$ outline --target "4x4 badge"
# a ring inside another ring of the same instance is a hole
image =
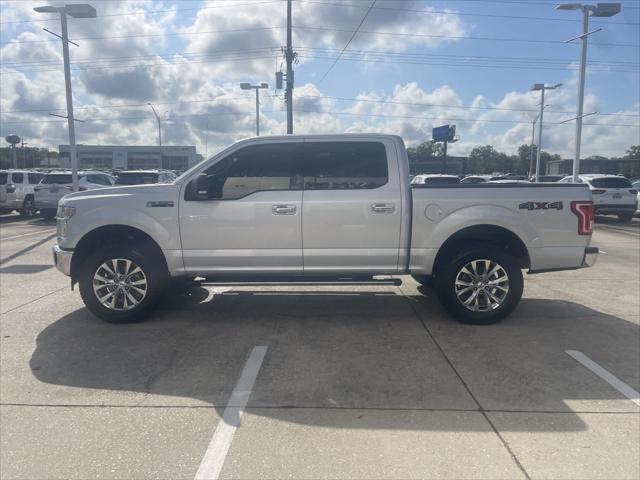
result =
[[[519,205],[519,209],[534,210],[546,210],[550,209],[563,210],[563,204],[561,201],[551,202],[533,202],[531,201],[529,202],[522,203]]]

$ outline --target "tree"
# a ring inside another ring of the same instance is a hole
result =
[[[47,167],[49,162],[53,165],[57,165],[58,153],[44,148],[28,147],[16,148],[16,155],[19,168],[24,168]],[[0,168],[13,168],[12,152],[10,147],[0,147]]]
[[[471,173],[476,173],[480,174],[485,173],[490,173],[499,171],[504,172],[509,171],[514,159],[501,152],[496,151],[494,147],[490,145],[488,145],[473,148],[469,156],[468,168],[466,169]]]
[[[640,160],[640,145],[634,145],[629,147],[630,148],[626,150],[626,155],[622,158],[627,159],[633,159]]]
[[[414,148],[407,148],[407,153],[410,159],[424,158],[439,157],[443,155],[443,145],[433,140],[428,141],[424,142]]]

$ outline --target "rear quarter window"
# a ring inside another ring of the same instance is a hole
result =
[[[631,184],[629,180],[625,178],[606,177],[604,178],[595,178],[590,181],[591,185],[596,188],[631,188]]]
[[[18,184],[22,184],[23,182],[24,177],[23,173],[18,173],[14,172],[13,174],[12,172],[12,183]]]
[[[0,172],[0,185],[6,185],[7,183],[8,174],[6,172],[2,172],[1,174]]]

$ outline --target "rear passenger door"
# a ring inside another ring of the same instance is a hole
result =
[[[302,224],[304,273],[397,273],[401,219],[400,187],[394,143],[388,141],[319,141],[309,140],[304,143],[304,183]]]

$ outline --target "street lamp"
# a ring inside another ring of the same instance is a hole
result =
[[[529,89],[532,91],[541,91],[541,98],[539,118],[538,145],[537,153],[536,158],[536,165],[535,182],[539,181],[540,166],[540,162],[542,146],[542,140],[543,120],[545,90],[553,90],[563,85],[562,82],[552,86],[548,86],[544,84],[536,83]]]
[[[157,120],[158,128],[158,145],[162,147],[161,130],[161,119],[160,117],[157,113],[153,105],[149,102],[148,103],[148,104],[151,108]]]
[[[62,7],[45,6],[33,8],[37,13],[59,13],[61,20],[61,37],[62,41],[66,96],[67,114],[69,137],[70,159],[72,174],[73,192],[78,191],[78,165],[75,138],[75,128],[73,112],[73,103],[70,74],[69,43],[67,25],[67,15],[76,18],[96,18],[96,11],[94,7],[88,4],[69,4]]]
[[[259,89],[265,89],[269,88],[269,84],[262,82],[263,83],[253,85],[249,83],[244,82],[240,84],[240,89],[246,90],[255,89],[256,97],[256,136],[260,136],[259,115]]]
[[[587,50],[587,41],[590,34],[599,31],[600,29],[588,33],[588,28],[589,16],[600,17],[610,17],[618,14],[621,10],[621,3],[598,3],[595,5],[585,5],[578,3],[568,3],[556,5],[556,10],[581,10],[583,15],[582,24],[582,35],[569,40],[582,39],[580,66],[580,73],[579,88],[577,104],[575,139],[575,150],[573,166],[573,182],[578,183],[581,141],[583,110],[585,81]]]

